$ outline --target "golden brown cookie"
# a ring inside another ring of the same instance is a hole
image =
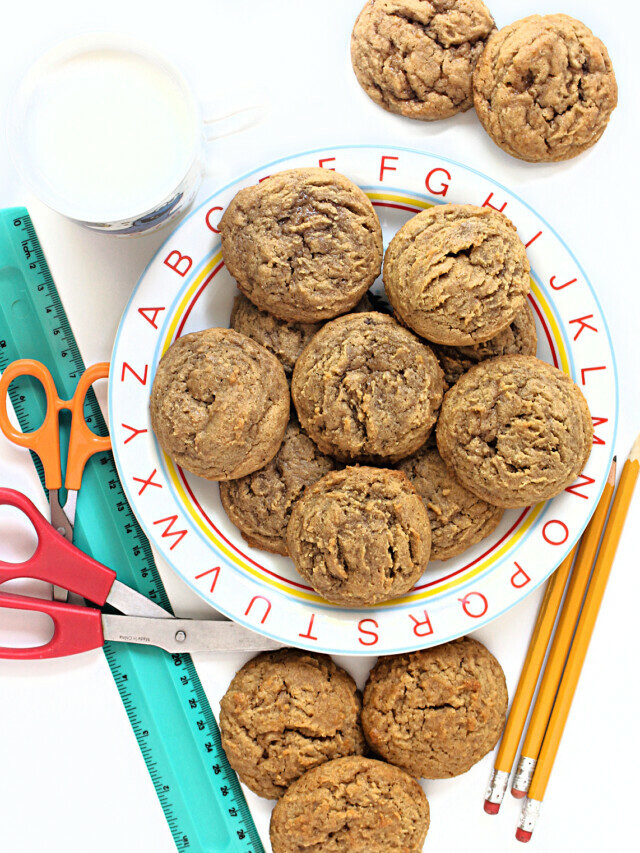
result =
[[[532,162],[565,160],[576,156],[595,144],[604,132],[617,101],[617,82],[606,47],[582,22],[563,14],[532,15],[507,26],[491,36],[476,66],[473,82],[475,109],[482,124],[495,143],[512,156]]]
[[[220,703],[220,725],[222,744],[230,764],[247,786],[260,796],[271,799],[280,797],[293,781],[309,770],[329,760],[365,752],[365,745],[360,723],[361,697],[351,676],[326,656],[295,649],[283,649],[272,652],[264,652],[252,659],[237,672]]]
[[[330,761],[308,772],[294,783],[277,803],[271,816],[270,835],[273,853],[421,853],[429,825],[429,804],[419,784],[400,769],[376,760],[353,756]]]
[[[430,342],[465,347],[489,340],[508,325],[525,306],[530,287],[529,266],[525,248],[510,220],[501,213],[487,207],[447,204],[432,207],[411,218],[396,234],[387,248],[384,264],[384,283],[386,292],[394,310],[405,324]]]
[[[515,316],[511,324],[487,341],[472,346],[456,347],[435,344],[431,346],[441,365],[447,385],[451,387],[466,372],[478,363],[497,356],[518,354],[535,355],[537,348],[537,336],[533,312],[528,302],[523,309]]]
[[[425,570],[430,554],[431,530],[427,512],[417,492],[402,472],[368,467],[352,467],[344,470],[331,472],[306,489],[302,497],[294,504],[287,530],[287,546],[297,570],[321,596],[334,603],[348,607],[361,607],[392,599],[409,591]]]
[[[256,341],[276,356],[282,364],[288,379],[291,376],[296,360],[306,345],[321,327],[322,323],[307,324],[288,322],[259,309],[242,293],[235,298],[230,320],[230,324],[232,328]]]
[[[382,237],[380,224],[371,203],[362,190],[342,175],[334,171],[317,168],[304,168],[276,173],[260,183],[240,190],[229,204],[220,221],[222,252],[227,269],[236,280],[241,291],[259,308],[287,321],[309,324],[337,316],[352,309],[379,274],[382,260]]]
[[[445,560],[460,554],[492,533],[502,518],[503,510],[482,500],[459,484],[455,478],[448,470],[435,447],[428,443],[414,454],[398,463],[397,468],[406,474],[425,504],[431,524],[431,560]]]
[[[245,539],[251,546],[288,556],[285,535],[293,504],[303,493],[305,489],[337,466],[334,460],[320,452],[312,440],[305,435],[297,421],[293,419],[287,427],[282,444],[274,458],[265,466],[252,474],[220,484],[220,496],[223,507],[229,518],[240,530]]]
[[[578,386],[563,372],[532,356],[513,355],[487,360],[468,371],[446,394],[437,428],[437,441],[440,454],[461,484],[484,500],[501,507],[527,506],[553,497],[570,485],[583,469],[591,452],[593,431],[592,421],[586,401]]]
[[[278,452],[289,418],[289,390],[283,368],[275,356],[249,338],[232,330],[214,328],[185,335],[174,342],[161,359],[154,378],[150,403],[152,428],[164,452],[186,470],[210,480],[237,479],[262,467]]]
[[[498,661],[480,642],[466,637],[433,648],[399,655],[380,658],[370,674],[364,691],[362,721],[367,740],[372,749],[386,760],[404,769],[413,776],[433,779],[453,777],[466,772],[495,746],[504,728],[508,699],[505,677]]]
[[[311,339],[321,327],[323,323],[305,324],[285,321],[259,309],[242,293],[235,298],[230,320],[231,327],[253,339],[274,354],[282,363],[286,375],[290,379],[296,360]],[[365,294],[355,307],[352,312],[369,312],[375,310],[368,294]]]
[[[390,317],[380,312],[346,315],[326,324],[314,337],[296,363],[291,386],[294,403],[302,426],[322,451],[342,460],[394,461],[413,452],[425,442],[435,422],[443,394],[443,376],[437,360],[430,348]]]
[[[351,35],[351,56],[353,68],[359,83],[372,100],[389,111],[411,118],[425,120],[442,119],[472,107],[472,80],[473,70],[489,35],[496,28],[493,19],[485,4],[479,0],[369,0],[360,13]]]

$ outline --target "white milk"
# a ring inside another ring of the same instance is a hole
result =
[[[130,218],[150,210],[179,186],[197,153],[196,122],[193,104],[175,79],[162,68],[133,53],[103,49],[58,62],[38,81],[27,110],[22,143],[34,174],[62,204],[73,218],[91,221],[112,221]]]

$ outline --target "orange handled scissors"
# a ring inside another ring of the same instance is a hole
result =
[[[111,449],[110,438],[96,435],[87,426],[84,415],[84,403],[87,392],[96,380],[108,377],[109,363],[99,363],[87,369],[80,378],[72,399],[67,401],[60,399],[53,378],[45,365],[38,361],[30,359],[13,361],[4,371],[0,380],[0,429],[9,440],[15,444],[29,449],[38,455],[44,470],[46,487],[49,492],[51,524],[69,541],[73,541],[73,532],[77,495],[86,463],[92,455]],[[8,417],[7,406],[8,389],[12,381],[22,376],[30,376],[40,381],[44,389],[47,405],[44,421],[38,429],[28,433],[23,433],[13,427]],[[64,409],[71,411],[71,421],[66,472],[64,484],[68,492],[64,510],[60,504],[59,491],[62,486],[62,469],[60,449],[59,412]]]

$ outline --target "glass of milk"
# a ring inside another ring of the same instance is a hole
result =
[[[156,229],[182,213],[193,201],[203,174],[205,141],[229,132],[211,121],[203,122],[200,106],[180,72],[164,58],[136,40],[121,35],[99,33],[80,36],[57,45],[38,60],[22,82],[9,117],[8,138],[12,157],[24,181],[38,198],[54,210],[90,228],[118,234],[136,234]]]

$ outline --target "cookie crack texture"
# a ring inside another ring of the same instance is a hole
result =
[[[524,307],[514,318],[511,324],[489,340],[472,346],[455,347],[433,344],[432,348],[439,360],[448,386],[453,386],[463,374],[477,364],[492,357],[520,354],[527,355],[535,355],[537,348],[537,336],[534,316],[528,301]]]
[[[491,15],[482,0],[406,0],[402,2],[387,0],[373,0],[364,7],[354,27],[351,40],[352,63],[359,82],[370,97],[385,109],[413,118],[428,120],[443,118],[468,109],[472,104],[471,83],[473,69],[488,36],[495,28]]]
[[[495,456],[500,458],[509,472],[518,472],[531,478],[552,470],[554,460],[562,447],[565,430],[565,424],[552,414],[534,414],[531,410],[522,414],[513,415],[510,421],[504,425],[498,434],[486,441],[487,447]],[[509,400],[498,401],[498,405],[509,405]]]
[[[244,294],[258,307],[290,322],[312,323],[333,317],[353,308],[379,273],[382,255],[382,238],[380,225],[369,199],[358,187],[336,172],[315,168],[291,170],[273,175],[261,183],[241,190],[230,203],[220,222],[223,258]]]
[[[299,501],[294,505],[287,530],[287,545],[297,570],[317,592],[328,600],[345,606],[358,607],[390,599],[409,590],[425,570],[429,557],[431,532],[427,513],[419,497],[404,475],[390,470],[361,467],[332,472],[307,489]]]
[[[275,357],[263,347],[243,335],[229,329],[211,329],[179,337],[161,359],[153,383],[150,404],[152,426],[163,450],[186,470],[209,479],[222,480],[242,476],[261,467],[274,456],[281,442],[289,412],[287,384],[283,368]]]
[[[244,294],[238,294],[234,301],[230,324],[235,330],[251,338],[274,354],[281,362],[289,379],[298,356],[323,324],[319,323],[308,324],[285,321],[257,308]],[[357,312],[372,311],[371,294],[366,294],[352,311]]]
[[[249,787],[261,796],[272,798],[281,796],[289,785],[306,771],[328,760],[350,754],[361,754],[365,747],[359,721],[361,700],[355,684],[348,674],[325,656],[284,648],[277,653],[264,653],[249,661],[236,675],[221,702],[220,724],[223,745],[232,766]]]
[[[482,644],[467,638],[433,649],[381,659],[371,672],[365,688],[362,719],[365,735],[372,749],[388,761],[401,767],[413,775],[428,778],[445,778],[465,772],[494,746],[500,735],[506,715],[507,695],[504,675],[497,661]]]
[[[293,505],[307,487],[337,466],[331,458],[321,453],[311,439],[304,434],[296,420],[292,419],[287,427],[282,444],[273,460],[260,470],[244,477],[221,484],[220,495],[223,507],[230,519],[241,531],[244,538],[253,546],[284,555],[288,554],[285,538],[286,530]]]
[[[437,431],[438,448],[443,459],[462,485],[477,496],[497,506],[506,507],[526,506],[553,497],[569,486],[582,470],[590,454],[592,441],[592,421],[584,396],[567,375],[532,356],[512,355],[484,361],[466,373],[446,395]]]
[[[429,515],[432,535],[431,560],[444,560],[461,553],[493,532],[503,516],[503,511],[482,500],[459,484],[447,469],[436,448],[428,443],[415,454],[399,463],[397,467],[407,475],[421,497]]]
[[[473,4],[456,2],[456,0],[417,0],[406,2],[390,2],[386,1],[386,6],[389,15],[408,25],[443,50],[440,62],[441,67],[446,57],[446,51],[453,47],[472,45],[481,40],[485,40],[487,36],[487,18],[478,7],[473,8]],[[411,47],[401,39],[396,39],[395,46],[405,60],[411,51]],[[381,33],[380,21],[375,24],[376,32]]]
[[[617,87],[614,72],[605,46],[583,23],[565,15],[534,15],[510,25],[491,37],[474,73],[474,102],[481,122],[497,144],[514,156],[527,160],[563,160],[577,155],[592,145],[600,138],[617,103]]]
[[[270,836],[274,853],[340,853],[346,849],[355,853],[421,853],[429,823],[429,806],[421,787],[400,769],[375,760],[356,756],[339,759],[317,768],[295,783],[276,806],[271,819]]]
[[[525,309],[530,285],[530,269],[525,249],[512,223],[500,212],[471,205],[442,205],[427,210],[410,219],[396,234],[386,251],[383,274],[385,290],[394,309],[408,326],[426,339],[440,344],[457,346],[474,345],[490,340],[513,322],[517,314]]]
[[[325,325],[305,349],[295,366],[291,389],[294,402],[302,426],[322,451],[344,461],[393,461],[409,454],[423,444],[435,423],[443,392],[442,372],[432,351],[412,334],[386,315],[372,312],[344,316]]]

